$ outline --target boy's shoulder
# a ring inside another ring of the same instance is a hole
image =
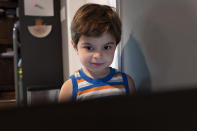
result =
[[[127,79],[130,90],[130,92],[132,95],[135,91],[135,84],[133,79],[132,76],[131,76],[128,74],[124,72],[117,69],[113,68],[115,71],[115,73],[120,73],[125,75]]]
[[[59,101],[61,102],[65,102],[70,100],[72,96],[72,88],[73,84],[72,86],[72,81],[73,80],[69,79],[65,81],[61,88],[59,96]]]
[[[71,87],[72,89],[72,81],[69,77],[69,79],[65,81],[61,88],[61,89],[66,90],[68,91],[68,89],[69,91]]]

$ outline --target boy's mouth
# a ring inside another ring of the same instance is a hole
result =
[[[92,65],[99,66],[103,65],[105,63],[91,63]]]

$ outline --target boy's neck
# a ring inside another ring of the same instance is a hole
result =
[[[89,70],[83,67],[82,68],[83,72],[89,77],[96,79],[99,78],[103,78],[107,76],[110,72],[110,68],[108,67],[104,70],[101,72],[92,72]]]

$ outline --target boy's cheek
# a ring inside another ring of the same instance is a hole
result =
[[[89,55],[87,55],[80,53],[79,56],[81,61],[86,61],[91,58]]]

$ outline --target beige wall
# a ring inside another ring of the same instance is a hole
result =
[[[197,30],[197,9],[196,11],[197,4],[196,0],[128,0],[122,0],[121,3],[121,9],[120,7],[122,21],[123,21],[123,56],[123,70],[133,76],[133,77],[138,89],[141,85],[148,88],[150,87],[152,91],[165,91],[187,89],[195,87],[197,84],[197,54],[196,50],[197,46],[197,36],[196,38]]]

